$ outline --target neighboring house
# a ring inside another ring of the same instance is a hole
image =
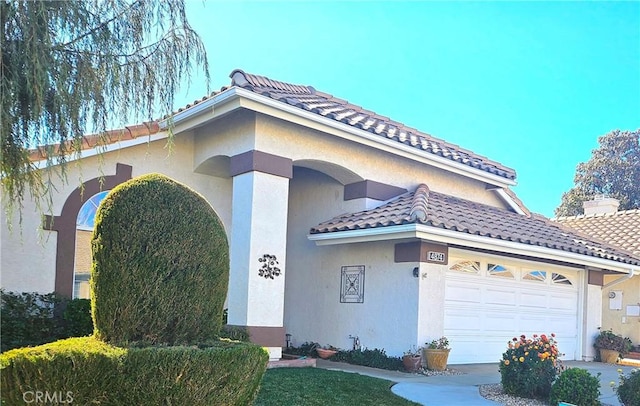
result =
[[[602,196],[597,196],[594,200],[584,202],[584,215],[556,218],[554,220],[579,232],[599,239],[613,246],[623,249],[636,256],[640,256],[640,209],[622,211],[618,211],[619,202],[615,199]],[[631,338],[635,345],[640,345],[640,277],[634,277],[630,274],[622,277],[616,274],[603,274],[602,329],[610,329],[619,334]]]
[[[401,355],[403,351],[446,334],[452,343],[451,363],[496,362],[506,347],[507,341],[520,334],[555,333],[566,359],[588,359],[593,356],[592,339],[601,323],[603,275],[640,275],[640,256],[589,238],[528,211],[510,189],[517,181],[514,169],[307,86],[293,85],[237,70],[231,73],[231,85],[173,114],[175,140],[171,155],[165,149],[167,133],[164,120],[114,131],[101,161],[95,150],[96,137],[88,137],[81,167],[68,165],[68,179],[86,178],[84,189],[59,183],[50,214],[42,224],[35,208],[27,202],[22,234],[2,232],[2,287],[7,290],[86,295],[88,260],[86,251],[95,208],[103,193],[132,177],[157,171],[184,183],[201,193],[219,214],[230,241],[230,282],[227,300],[229,324],[247,326],[255,342],[268,347],[272,358],[279,358],[286,333],[296,346],[308,340],[350,349],[352,336],[358,336],[363,347],[385,349],[389,355]],[[275,256],[277,263],[263,262]],[[43,243],[37,238],[45,229]]]

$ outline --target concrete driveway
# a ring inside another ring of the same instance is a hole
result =
[[[450,365],[450,368],[460,371],[461,375],[447,375],[427,376],[419,374],[413,374],[396,371],[390,371],[323,360],[318,359],[317,367],[327,369],[356,373],[388,380],[397,383],[391,388],[392,392],[402,397],[424,405],[432,406],[459,405],[497,405],[498,403],[487,400],[479,396],[478,385],[500,383],[500,375],[498,371],[498,363],[482,364]],[[568,367],[576,367],[585,369],[595,376],[600,372],[601,392],[600,401],[606,404],[614,406],[621,406],[609,382],[618,382],[618,368],[627,374],[635,367],[599,363],[598,362],[564,361],[564,365]]]

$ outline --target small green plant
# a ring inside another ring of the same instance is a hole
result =
[[[560,368],[558,360],[559,354],[554,333],[549,337],[543,334],[539,336],[535,333],[531,339],[522,334],[519,338],[514,337],[508,344],[508,349],[503,355],[499,367],[503,389],[505,393],[522,397],[544,399],[548,398],[552,384]]]
[[[588,371],[578,368],[569,368],[562,372],[552,386],[549,397],[550,404],[557,405],[560,401],[582,406],[595,406],[600,405],[599,399],[600,393],[600,384],[599,379],[600,373],[596,376],[592,376]]]
[[[415,357],[422,356],[423,347],[419,347],[413,346],[413,347],[409,349],[403,353],[403,356],[408,356]]]
[[[618,369],[620,384],[616,387],[614,381],[612,383],[620,401],[625,406],[636,406],[640,405],[640,369],[633,369],[628,376],[624,375],[622,370]]]
[[[447,337],[443,336],[438,339],[433,340],[430,342],[425,343],[428,349],[438,349],[442,350],[449,349],[449,342]]]
[[[612,330],[602,330],[596,337],[594,343],[594,348],[599,349],[611,350],[616,351],[623,355],[629,352],[632,348],[632,342],[628,337],[624,337],[618,334],[613,333]]]
[[[402,359],[398,357],[391,357],[387,355],[384,349],[371,349],[363,349],[343,351],[342,350],[332,357],[332,361],[337,361],[344,362],[355,365],[369,366],[370,367],[389,370],[404,370]]]

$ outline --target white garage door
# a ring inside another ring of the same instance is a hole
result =
[[[446,279],[444,333],[449,338],[452,349],[449,359],[450,364],[496,362],[500,360],[509,340],[522,334],[528,336],[555,333],[559,351],[565,354],[562,359],[575,360],[578,331],[578,293],[577,272],[566,268],[552,269],[543,265],[537,268],[508,263],[502,263],[498,260],[452,260]]]

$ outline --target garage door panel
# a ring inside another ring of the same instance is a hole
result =
[[[571,312],[575,312],[577,305],[575,298],[575,293],[567,293],[563,294],[554,294],[550,295],[550,303],[549,308],[556,310],[566,310]]]
[[[486,292],[486,296],[485,303],[495,305],[514,306],[516,303],[516,294],[513,290],[499,289],[487,287]]]
[[[531,338],[533,334],[556,334],[560,351],[565,354],[562,359],[575,359],[578,327],[577,319],[578,291],[565,285],[560,286],[539,282],[510,280],[506,281],[488,277],[469,277],[466,281],[458,274],[451,273],[451,281],[448,274],[446,283],[444,333],[450,340],[452,349],[449,360],[450,364],[463,363],[481,363],[498,361],[507,347],[507,343],[514,337],[524,334]]]
[[[446,295],[446,300],[457,302],[468,302],[475,303],[480,302],[481,298],[481,291],[479,287],[475,286],[471,286],[463,284],[452,284],[452,288]]]
[[[544,309],[548,308],[548,300],[546,292],[539,292],[525,291],[521,291],[520,302],[521,307],[526,308],[534,308]]]
[[[445,329],[454,329],[458,331],[470,331],[477,332],[481,331],[481,315],[478,313],[471,313],[451,312],[445,319]]]

